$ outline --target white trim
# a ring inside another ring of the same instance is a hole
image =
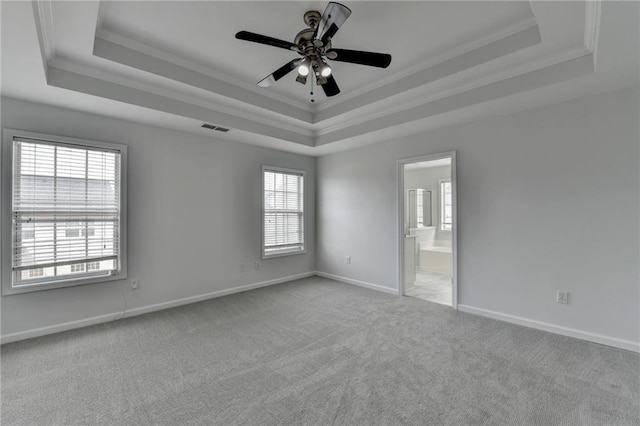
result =
[[[224,114],[242,120],[250,120],[262,124],[293,132],[303,136],[308,137],[312,135],[313,125],[308,121],[277,113],[266,113],[254,105],[246,109],[238,100],[232,101],[219,94],[215,101],[206,96],[178,92],[170,88],[139,80],[135,80],[91,65],[83,64],[65,57],[57,57],[49,61],[48,66],[49,70],[55,70],[73,73],[148,93],[168,98],[174,101],[182,102],[208,109],[214,113],[206,117],[192,118],[198,121],[211,123],[211,116],[216,117],[216,123],[235,129],[242,128],[239,124],[219,114]],[[47,84],[56,86],[55,78]]]
[[[452,59],[474,51],[489,45],[517,35],[533,28],[538,29],[538,24],[535,17],[527,17],[486,36],[478,38],[436,56],[427,59],[417,64],[407,68],[393,75],[379,80],[368,85],[353,91],[339,99],[331,100],[317,106],[315,112],[317,113],[336,106],[343,102],[374,90],[379,89],[387,84],[394,83],[418,73],[427,71],[428,69]],[[484,59],[481,63],[487,62]]]
[[[484,309],[461,304],[457,306],[459,311],[494,319],[549,332],[565,336],[579,339],[614,347],[640,353],[640,342],[636,342],[628,340],[616,338],[604,335],[562,326],[521,317]]]
[[[387,287],[376,284],[370,283],[336,275],[323,272],[317,270],[314,274],[320,277],[326,278],[345,283],[378,291],[394,295],[398,295],[397,289]]]
[[[237,287],[174,300],[135,308],[127,309],[121,311],[97,316],[24,331],[2,335],[0,338],[0,344],[10,343],[17,341],[75,329],[148,313],[224,296],[304,278],[315,275],[314,271],[250,284]]]
[[[55,45],[52,7],[51,0],[32,0],[32,5],[36,30],[38,38],[42,62],[45,74],[45,78],[48,78],[48,62],[55,57]]]
[[[409,92],[413,94],[410,99],[403,97],[404,101],[396,102],[392,104],[388,102],[383,103],[387,98],[380,100],[380,107],[375,111],[367,110],[361,114],[358,110],[361,106],[355,107],[338,115],[316,121],[313,123],[320,123],[326,120],[339,120],[335,124],[322,127],[316,133],[316,147],[329,142],[318,142],[318,137],[337,132],[341,130],[351,128],[358,124],[367,123],[390,116],[396,113],[405,112],[409,113],[414,109],[434,104],[438,101],[463,95],[486,86],[497,85],[513,78],[522,77],[527,80],[534,76],[543,72],[556,65],[563,65],[572,61],[593,54],[583,46],[578,46],[530,63],[525,63],[493,73],[459,84],[440,87],[426,84],[412,88]],[[535,87],[538,88],[559,81],[555,81],[551,83],[545,83]],[[428,116],[439,114],[434,112]],[[374,104],[371,100],[368,105]],[[517,92],[513,91],[509,95]],[[480,101],[475,104],[486,101]]]
[[[397,160],[397,203],[398,207],[397,211],[398,239],[398,287],[397,292],[401,295],[405,295],[404,280],[404,219],[405,215],[404,194],[404,167],[406,164],[450,158],[451,162],[452,207],[452,229],[451,233],[452,255],[452,307],[454,310],[458,309],[458,235],[457,210],[458,206],[457,199],[457,169],[456,150],[434,154],[401,159]]]
[[[94,46],[105,42],[110,44],[117,50],[112,50],[111,53],[123,53],[127,51],[135,54],[147,56],[169,64],[168,68],[178,72],[183,75],[189,75],[188,71],[194,72],[220,82],[234,86],[236,90],[244,90],[258,96],[266,101],[281,102],[297,110],[297,114],[285,114],[292,117],[296,115],[308,115],[308,117],[298,118],[308,123],[312,123],[312,112],[310,107],[305,103],[274,92],[267,92],[260,89],[254,84],[242,80],[205,65],[199,64],[186,58],[180,57],[168,51],[153,46],[104,28],[101,21],[95,34]],[[104,57],[94,47],[93,54],[100,57]],[[132,64],[122,63],[128,67]],[[110,57],[104,59],[115,60]]]
[[[308,121],[300,121],[286,114],[279,116],[287,121],[286,127],[267,124],[255,118],[262,115],[267,122],[275,119],[276,112],[248,103],[231,101],[223,96],[216,95],[216,106],[201,97],[184,94],[178,95],[176,91],[155,86],[149,91],[149,84],[82,65],[58,58],[50,62],[47,69],[49,85],[131,104],[199,121],[210,122],[212,114],[217,117],[216,122],[239,131],[233,135],[240,140],[261,145],[251,134],[265,135],[287,146],[284,150],[295,150],[297,145],[311,147],[311,156],[315,148],[329,143],[342,142],[366,133],[376,134],[392,127],[402,129],[410,123],[423,121],[438,114],[444,114],[477,104],[590,73],[594,70],[593,56],[580,42],[580,47],[571,49],[567,57],[557,62],[547,59],[539,63],[555,63],[543,68],[536,68],[530,71],[532,64],[518,65],[503,72],[497,72],[475,80],[469,85],[460,84],[444,89],[440,83],[423,85],[408,91],[402,95],[387,97],[379,101],[379,107],[374,112],[362,105],[357,105],[332,118],[329,125],[322,123],[330,118],[314,118],[311,126]],[[224,111],[232,109],[248,111],[239,115],[248,118],[243,119]],[[584,60],[570,59],[576,55]],[[225,104],[224,108],[218,106],[223,100]],[[298,131],[286,130],[298,127]]]
[[[280,141],[292,142],[304,146],[313,146],[312,132],[304,128],[294,131],[287,130],[288,125],[284,125],[271,118],[265,118],[266,122],[273,120],[274,124],[270,125],[251,118],[253,112],[245,114],[241,113],[227,113],[235,107],[227,106],[219,107],[219,103],[209,103],[201,97],[177,95],[176,92],[159,86],[132,80],[120,75],[57,58],[48,65],[48,85],[117,101],[175,115],[200,122],[198,127],[203,123],[209,123],[214,116],[215,123],[239,131],[258,134]],[[229,138],[228,134],[217,132],[216,137]],[[237,133],[234,137],[241,137],[241,133]],[[91,70],[89,74],[84,71]]]
[[[24,331],[7,334],[0,337],[0,344],[12,343],[18,341],[66,331],[112,321],[121,317],[122,313],[112,313],[88,318],[80,320],[62,323],[50,326],[32,329]]]
[[[585,14],[584,37],[584,44],[586,48],[594,54],[594,60],[597,49],[597,45],[599,37],[599,33],[601,18],[601,0],[591,0],[585,2]]]

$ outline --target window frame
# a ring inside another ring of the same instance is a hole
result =
[[[261,212],[261,258],[264,260],[269,259],[303,254],[307,253],[306,237],[307,233],[306,216],[307,212],[306,185],[306,171],[297,169],[278,167],[276,166],[262,165],[261,178],[261,203],[262,207]],[[265,172],[285,173],[300,175],[302,176],[302,223],[301,227],[302,235],[302,250],[270,254],[265,253],[265,227],[264,223],[266,210],[265,209],[265,191],[264,187],[265,183]]]
[[[449,177],[438,179],[439,206],[438,223],[438,230],[441,232],[452,232],[453,226],[453,210],[452,213],[452,222],[449,229],[445,228],[444,217],[444,211],[445,207],[444,202],[444,197],[443,184],[448,183],[451,185],[451,204],[453,209],[453,194],[452,179]]]
[[[0,278],[2,282],[2,296],[91,284],[126,279],[127,273],[127,146],[123,144],[82,139],[4,128],[2,136],[2,148],[0,152],[0,163],[2,167],[0,182],[2,189],[2,197],[0,197],[0,233],[0,259],[2,267],[2,274]],[[22,138],[38,140],[48,143],[71,145],[80,148],[95,148],[119,151],[120,155],[120,212],[118,269],[109,275],[102,274],[94,276],[71,277],[50,281],[40,281],[13,287],[12,254],[12,209],[13,167],[13,143],[15,138]]]

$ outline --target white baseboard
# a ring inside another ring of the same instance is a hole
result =
[[[228,295],[286,282],[309,277],[315,275],[314,271],[291,276],[245,285],[238,287],[222,290],[204,294],[146,306],[130,309],[126,311],[124,317],[128,317],[170,308]]]
[[[224,296],[259,288],[304,278],[314,276],[314,271],[250,284],[228,289],[220,290],[208,293],[151,305],[139,307],[69,322],[3,335],[0,338],[0,344],[8,343],[89,326],[152,312]]]
[[[464,312],[499,320],[549,332],[579,339],[640,353],[640,342],[636,342],[607,336],[539,321],[511,315],[466,305],[458,305],[458,310]]]
[[[352,279],[340,276],[319,271],[315,271],[315,275],[326,278],[366,288],[391,294],[398,295],[399,293],[398,289],[390,288],[362,281]]]
[[[116,320],[215,298],[313,276],[314,275],[374,290],[397,295],[399,290],[319,271],[314,271],[260,282],[170,301],[97,316],[9,334],[0,336],[0,344],[8,343],[108,322]],[[640,353],[640,342],[621,339],[520,317],[465,305],[457,305],[460,311],[524,326],[606,345]]]

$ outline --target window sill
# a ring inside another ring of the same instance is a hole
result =
[[[12,286],[3,286],[2,295],[4,296],[56,289],[63,288],[107,282],[126,279],[127,275],[103,275],[92,277],[69,279],[62,281],[53,281],[28,284],[14,287]]]
[[[285,252],[270,254],[262,254],[262,260],[265,260],[275,258],[291,256],[306,254],[306,250],[302,250],[300,251],[295,251]]]

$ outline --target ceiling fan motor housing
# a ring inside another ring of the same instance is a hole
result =
[[[324,47],[321,43],[320,45],[314,43],[313,37],[321,19],[321,15],[319,11],[311,11],[307,11],[304,15],[304,22],[308,27],[299,32],[294,39],[294,43],[302,48],[303,53],[307,55],[311,53],[310,51],[312,47],[319,48],[323,48],[324,51],[331,47],[331,41],[329,40]],[[325,52],[319,52],[319,49],[313,49],[321,54]]]
[[[312,41],[313,36],[315,32],[315,29],[311,28],[306,28],[302,30],[296,35],[296,36],[294,40],[294,44],[303,46]]]

